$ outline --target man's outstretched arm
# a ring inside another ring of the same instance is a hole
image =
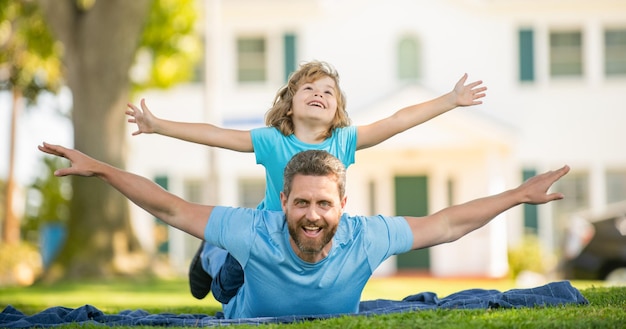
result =
[[[420,217],[405,217],[411,228],[414,238],[413,249],[418,249],[454,241],[485,225],[498,215],[519,204],[542,204],[561,199],[565,196],[561,193],[548,193],[549,188],[562,177],[569,172],[569,167],[565,166],[557,170],[547,172],[533,177],[516,188],[491,196],[473,200],[466,203],[449,207],[428,216]]]
[[[212,206],[201,205],[188,202],[168,192],[155,183],[141,176],[127,172],[100,161],[94,159],[76,150],[46,143],[37,148],[45,153],[66,158],[70,161],[70,167],[56,170],[54,176],[66,176],[71,175],[89,177],[98,177],[119,191],[134,203],[148,212],[172,226],[201,239],[204,239],[204,229],[213,208]]]

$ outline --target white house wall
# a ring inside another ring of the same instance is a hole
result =
[[[129,124],[127,128],[128,152],[127,170],[152,179],[158,176],[168,176],[168,190],[184,198],[185,180],[205,180],[208,175],[208,147],[177,140],[154,134],[143,134],[136,136],[130,136],[138,127],[134,124]],[[166,92],[160,91],[153,91],[142,94],[140,98],[145,98],[147,105],[156,116],[172,120],[190,122],[205,122],[204,99],[201,85],[183,85]],[[199,240],[171,227],[168,229],[169,241],[169,253],[170,263],[176,273],[183,274],[187,272],[188,262],[199,244]],[[148,251],[156,252],[153,232],[155,227],[154,217],[133,204],[131,208],[132,222],[142,246]],[[140,99],[132,100],[135,105],[139,106]]]
[[[340,72],[342,88],[348,97],[348,111],[357,125],[392,114],[402,106],[425,101],[449,91],[464,72],[469,73],[469,80],[482,79],[489,89],[483,105],[455,110],[370,149],[357,152],[357,163],[348,170],[348,213],[368,213],[372,207],[368,203],[367,184],[374,180],[379,197],[373,209],[384,214],[393,214],[393,176],[400,173],[428,174],[430,183],[430,209],[434,211],[446,207],[445,180],[452,176],[456,182],[455,201],[461,202],[501,191],[519,184],[521,169],[528,167],[543,171],[569,163],[573,170],[589,170],[593,192],[592,207],[601,208],[605,202],[603,174],[607,168],[626,168],[623,132],[626,115],[624,100],[626,77],[607,79],[602,72],[602,30],[608,26],[626,27],[626,1],[601,1],[410,0],[328,0],[306,1],[274,0],[206,0],[207,18],[207,85],[204,91],[192,88],[185,96],[178,90],[144,94],[155,114],[172,120],[207,121],[240,129],[264,125],[262,120],[283,80],[281,39],[286,32],[297,35],[297,61],[323,60],[333,64]],[[504,214],[493,223],[452,244],[431,248],[431,271],[438,275],[478,275],[499,276],[506,272],[506,245],[520,238],[523,228],[522,210],[517,208]],[[158,136],[131,137],[130,167],[151,175],[166,172],[176,181],[188,176],[206,177],[208,160],[207,148]],[[547,38],[551,29],[580,28],[584,36],[585,74],[577,79],[554,79],[549,76]],[[256,35],[267,37],[269,77],[267,82],[259,85],[236,85],[236,38],[243,35]],[[263,168],[255,164],[254,155],[218,150],[216,167],[219,175],[219,203],[230,205],[238,204],[237,180],[243,177],[264,178]],[[418,36],[422,46],[423,74],[415,90],[396,79],[396,41],[405,34]],[[518,82],[518,32],[519,28],[532,28],[535,33],[535,81],[529,84]],[[555,246],[550,204],[539,207],[541,237],[550,246]]]

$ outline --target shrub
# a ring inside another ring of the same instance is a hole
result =
[[[528,234],[523,237],[518,245],[508,249],[508,255],[509,267],[510,271],[509,273],[512,278],[516,278],[521,272],[528,271],[539,273],[545,273],[547,269],[546,262],[546,256],[542,249],[541,244],[537,236],[532,234]]]

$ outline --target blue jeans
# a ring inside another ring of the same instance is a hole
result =
[[[211,291],[215,299],[223,304],[227,304],[235,295],[244,282],[244,274],[241,265],[231,255],[224,250],[204,242],[201,255],[202,265],[204,269],[213,279],[211,286]]]

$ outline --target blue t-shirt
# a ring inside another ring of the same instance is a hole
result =
[[[283,189],[283,179],[284,169],[291,158],[296,154],[302,151],[313,149],[318,150],[325,150],[339,159],[347,169],[354,162],[357,143],[357,128],[354,126],[334,129],[331,137],[318,144],[311,144],[305,143],[297,139],[295,135],[285,136],[277,129],[273,127],[264,127],[251,130],[251,137],[257,164],[264,165],[266,172],[266,190],[264,200],[258,205],[257,209],[265,209],[278,211],[282,211],[280,200],[280,193]]]
[[[413,238],[409,225],[403,217],[366,216],[350,216],[344,213],[332,242],[331,250],[326,258],[316,263],[305,262],[296,255],[290,245],[288,228],[283,212],[241,208],[215,207],[210,217],[204,233],[206,241],[229,251],[242,266],[245,274],[245,282],[236,295],[224,308],[225,318],[240,318],[294,315],[347,314],[357,312],[362,290],[373,272],[383,261],[392,255],[406,252],[411,249]]]

